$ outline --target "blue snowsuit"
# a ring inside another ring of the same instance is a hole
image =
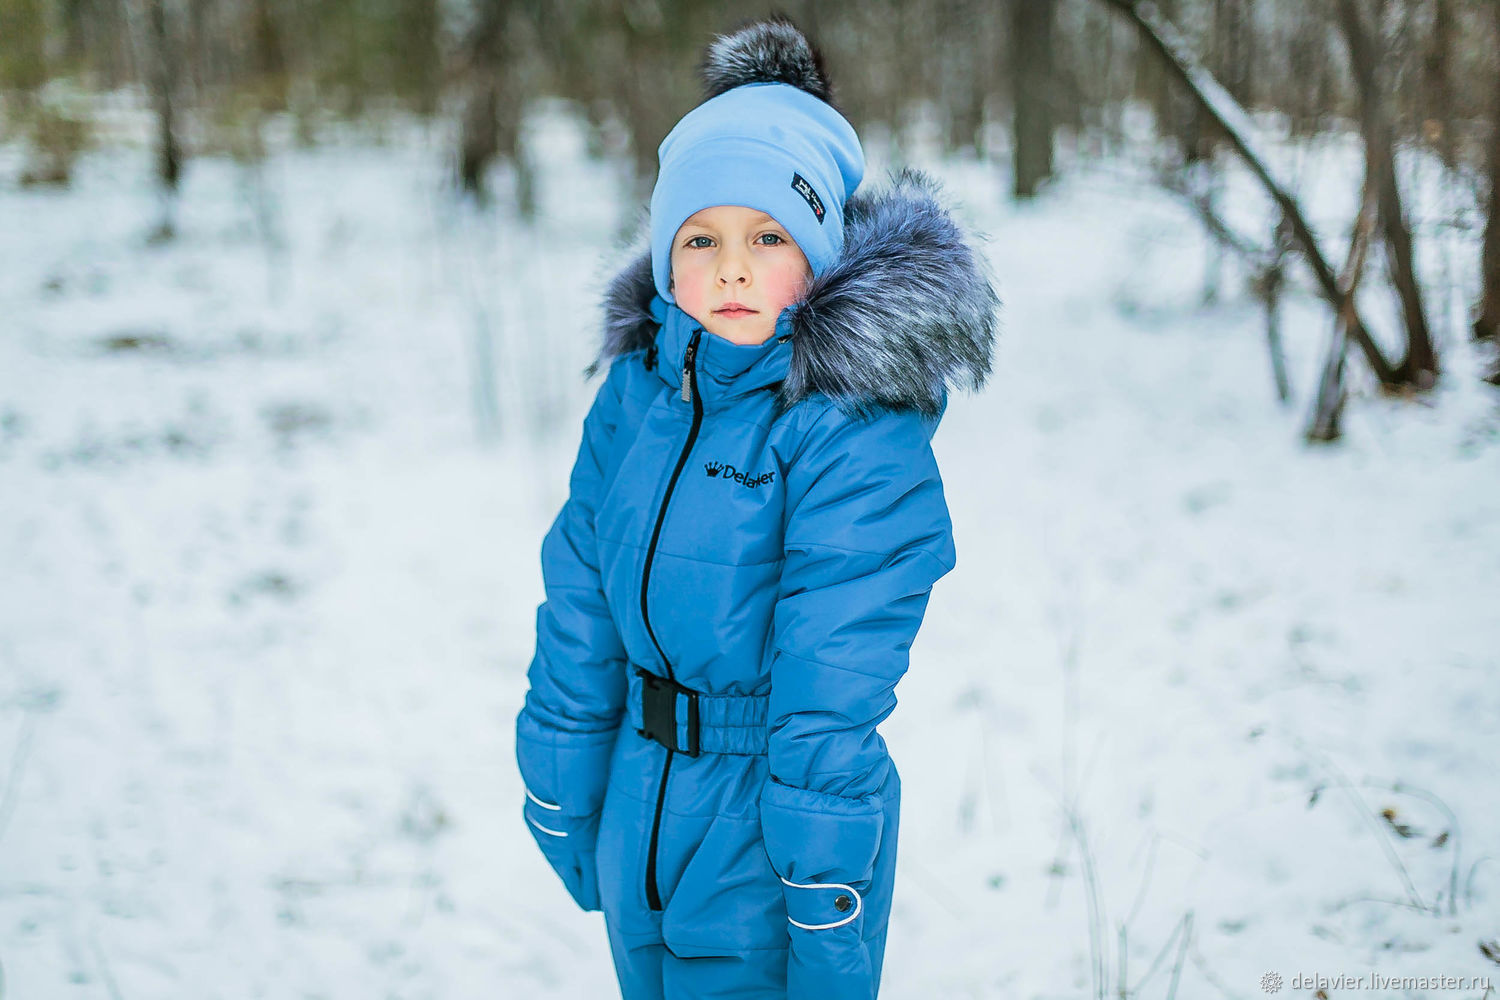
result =
[[[896,858],[901,780],[876,727],[890,712],[934,583],[956,564],[950,521],[930,443],[952,384],[977,388],[988,374],[997,303],[984,267],[919,174],[906,172],[884,194],[849,199],[843,254],[778,321],[777,335],[762,345],[737,345],[710,333],[653,291],[649,258],[639,258],[611,283],[601,361],[609,372],[587,417],[567,501],[542,544],[545,590],[527,699],[517,721],[517,756],[525,788],[524,817],[543,852],[581,908],[602,909],[624,998],[873,998],[879,987]]]

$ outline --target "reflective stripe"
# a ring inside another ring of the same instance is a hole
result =
[[[794,883],[782,877],[781,880],[786,886],[811,889],[834,888],[846,890],[853,895],[856,904],[852,913],[844,919],[835,922],[816,925],[804,924],[788,916],[788,921],[799,928],[810,930],[830,929],[842,926],[854,920],[860,913],[862,909],[862,898],[858,892],[849,885],[834,883],[822,883],[802,884]]]
[[[527,820],[535,827],[543,832],[553,836],[562,837],[567,837],[568,833],[561,831],[551,829],[538,823],[528,815]]]
[[[549,803],[542,800],[536,796],[527,788],[525,788],[526,795],[532,801],[543,808],[551,810],[560,810],[561,806],[557,804]]]

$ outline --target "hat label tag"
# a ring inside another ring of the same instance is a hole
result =
[[[818,224],[822,224],[824,220],[825,210],[817,194],[807,180],[795,172],[790,186],[805,199],[817,218]]]

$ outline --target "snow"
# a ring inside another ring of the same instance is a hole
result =
[[[532,121],[542,215],[535,224],[459,206],[444,184],[443,134],[418,131],[277,153],[258,170],[218,158],[191,161],[171,242],[148,244],[160,212],[142,148],[92,153],[68,192],[0,190],[0,994],[9,997],[579,997],[616,993],[601,916],[575,910],[526,832],[511,743],[541,592],[537,547],[560,502],[592,387],[577,374],[593,355],[597,297],[621,256],[613,234],[631,214],[621,167],[587,160],[573,119],[555,110]],[[1259,307],[1226,279],[1216,303],[1199,301],[1210,250],[1191,214],[1126,161],[1079,165],[1032,206],[1008,205],[1003,170],[970,160],[938,161],[916,150],[988,246],[1005,304],[995,377],[982,395],[955,398],[936,440],[959,545],[959,568],[939,584],[885,735],[904,778],[899,874],[882,997],[1088,997],[1097,960],[1107,992],[1180,997],[1261,996],[1261,974],[1325,976],[1498,976],[1477,947],[1500,927],[1500,745],[1500,403],[1453,321],[1439,327],[1446,380],[1418,403],[1375,396],[1357,359],[1342,443],[1311,449],[1300,440],[1329,318],[1300,270],[1283,318],[1295,405],[1275,403]],[[1337,258],[1357,199],[1357,149],[1333,142],[1297,157],[1305,201]],[[1473,236],[1443,231],[1420,245],[1432,313],[1472,292]],[[482,437],[473,403],[477,331],[492,331],[499,406]],[[1252,180],[1233,173],[1226,214],[1253,236],[1270,230]],[[1369,321],[1388,338],[1395,312],[1377,289],[1363,295]],[[1380,986],[1359,996],[1480,996],[1484,991]],[[1435,192],[1436,174],[1411,161],[1407,176]]]

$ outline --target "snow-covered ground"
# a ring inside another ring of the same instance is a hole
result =
[[[91,153],[69,191],[0,190],[0,997],[589,998],[615,993],[601,916],[576,912],[526,833],[511,743],[541,590],[537,546],[562,497],[592,385],[582,381],[624,206],[620,168],[588,161],[567,117],[536,121],[543,217],[535,224],[460,209],[444,190],[440,136],[281,151],[257,171],[222,159],[191,162],[171,242],[147,242],[160,214],[142,149]],[[1273,971],[1289,996],[1313,996],[1294,976],[1364,976],[1364,990],[1327,986],[1328,996],[1483,996],[1485,990],[1371,984],[1371,976],[1500,976],[1479,946],[1500,934],[1500,402],[1450,321],[1441,331],[1446,382],[1418,404],[1371,395],[1358,363],[1341,444],[1310,450],[1299,438],[1327,328],[1326,309],[1297,290],[1283,317],[1296,403],[1275,403],[1260,312],[1228,270],[1216,305],[1198,301],[1208,254],[1192,216],[1123,161],[1080,167],[1033,206],[1009,206],[1001,170],[972,162],[926,162],[988,243],[1006,306],[995,377],[983,395],[955,398],[936,441],[958,537],[960,568],[939,584],[886,735],[904,777],[900,871],[882,997],[1089,997],[1099,968],[1109,995],[1250,998]],[[1354,200],[1346,145],[1332,143],[1298,168],[1336,261]],[[1473,251],[1444,237],[1422,245],[1437,321],[1467,295]],[[482,440],[473,400],[487,330],[499,405]],[[1263,220],[1264,206],[1237,177],[1230,214]],[[1390,304],[1376,288],[1365,309],[1389,330]]]

